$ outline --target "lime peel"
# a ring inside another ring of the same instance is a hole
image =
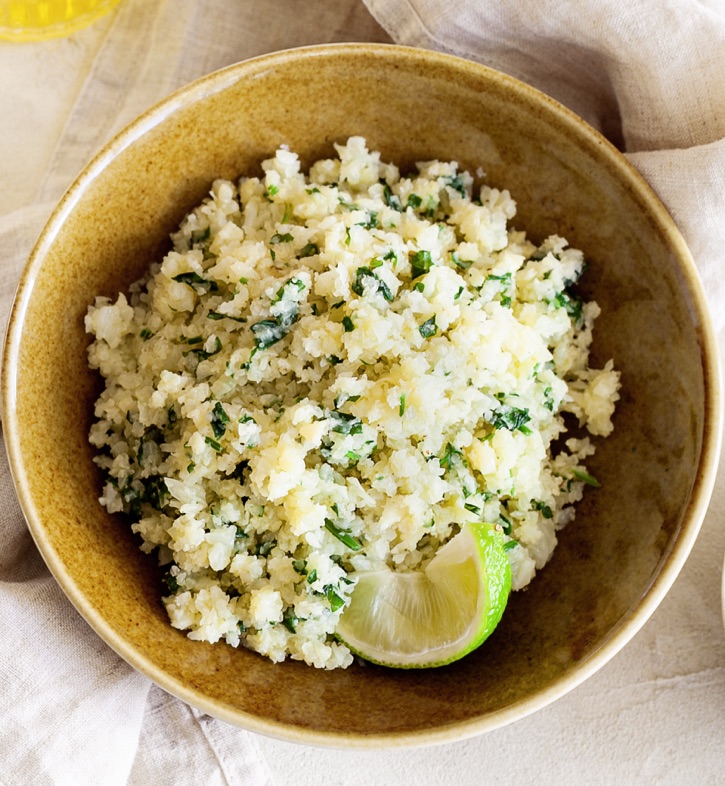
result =
[[[495,629],[504,611],[511,588],[511,567],[505,550],[503,532],[494,525],[484,523],[466,524],[462,530],[440,549],[422,572],[397,572],[387,569],[356,574],[357,584],[337,627],[337,636],[355,655],[377,664],[400,668],[423,668],[440,666],[456,661],[481,645]]]

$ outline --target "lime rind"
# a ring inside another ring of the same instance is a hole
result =
[[[387,569],[357,574],[357,583],[348,606],[341,616],[336,635],[356,655],[375,664],[399,668],[429,668],[449,664],[463,657],[481,645],[498,625],[505,609],[511,586],[511,571],[502,532],[493,525],[478,523],[467,525],[436,554],[424,571],[404,573]]]

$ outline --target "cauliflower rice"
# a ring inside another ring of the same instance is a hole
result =
[[[355,573],[382,567],[418,571],[465,522],[485,520],[503,528],[516,589],[524,588],[553,555],[559,529],[571,521],[585,485],[597,485],[584,466],[594,449],[588,438],[566,438],[565,412],[595,436],[608,436],[620,380],[610,361],[600,370],[587,366],[597,303],[583,303],[569,290],[585,268],[583,254],[555,235],[537,246],[507,225],[516,213],[510,193],[483,185],[474,192],[473,177],[454,162],[427,161],[407,178],[355,136],[336,148],[339,158],[317,161],[304,176],[297,155],[284,147],[262,165],[263,176],[214,183],[209,197],[185,218],[165,259],[115,301],[99,297],[86,316],[90,365],[106,379],[90,436],[107,479],[100,502],[111,512],[129,513],[146,553],[155,550],[166,569],[164,602],[172,624],[193,639],[247,646],[277,662],[289,657],[323,668],[348,667],[353,656],[334,636],[337,622],[355,586]]]

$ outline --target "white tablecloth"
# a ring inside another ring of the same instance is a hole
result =
[[[141,784],[255,784],[347,786],[523,784],[713,784],[725,782],[725,745],[722,732],[725,703],[725,642],[721,610],[721,583],[725,538],[725,467],[721,468],[712,504],[692,555],[665,601],[635,639],[598,674],[551,706],[515,724],[474,739],[423,750],[348,752],[309,748],[248,734],[196,713],[149,684],[113,655],[68,605],[43,566],[21,522],[5,463],[0,473],[0,620],[25,634],[26,652],[7,636],[0,644],[0,693],[4,705],[0,728],[0,784]],[[548,0],[477,3],[473,0],[367,0],[368,6],[397,41],[470,56],[526,79],[574,108],[620,144],[656,187],[684,231],[707,281],[725,355],[725,212],[725,166],[725,11],[721,1],[674,0],[656,4],[585,1],[570,20]],[[359,0],[302,3],[298,0],[125,0],[113,14],[69,38],[35,44],[0,44],[0,266],[0,317],[4,320],[23,260],[47,214],[71,179],[105,140],[147,106],[193,78],[240,59],[291,46],[342,40],[390,40]],[[43,625],[44,651],[32,651],[32,625]],[[540,41],[547,36],[558,43],[547,51]],[[664,68],[674,77],[657,81]]]

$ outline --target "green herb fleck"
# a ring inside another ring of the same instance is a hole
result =
[[[399,416],[401,417],[404,415],[406,407],[406,394],[404,393],[400,395],[399,402]]]
[[[421,250],[416,252],[411,252],[409,255],[411,266],[411,274],[413,279],[425,274],[429,271],[433,264],[430,252],[426,250]]]
[[[270,240],[270,244],[275,245],[275,244],[291,242],[293,241],[293,236],[289,233],[275,233]]]
[[[473,262],[472,260],[463,260],[459,258],[458,252],[452,252],[450,256],[452,261],[455,266],[462,270],[466,270],[472,266]]]
[[[347,532],[341,529],[334,524],[331,519],[325,519],[324,521],[326,529],[341,542],[353,551],[359,551],[362,547],[361,543],[354,537]]]
[[[342,324],[345,332],[351,332],[355,330],[355,326],[353,321],[349,316],[345,316],[342,320]]]
[[[287,609],[283,615],[282,623],[292,634],[296,633],[296,627],[300,620],[295,614],[292,609]]]
[[[553,517],[553,513],[551,509],[545,502],[541,501],[533,501],[533,506],[534,510],[540,511],[545,519],[550,519]]]
[[[557,294],[552,302],[558,308],[564,308],[569,316],[577,323],[581,322],[583,315],[583,303],[578,299],[571,296],[565,292],[561,292]]]
[[[318,244],[313,243],[308,243],[298,252],[297,257],[301,259],[316,255],[320,253]]]
[[[345,605],[344,600],[336,593],[334,585],[326,585],[324,589],[326,597],[330,605],[331,611],[335,612]]]
[[[221,340],[215,336],[214,345],[214,349],[210,351],[207,351],[203,349],[190,349],[186,354],[192,354],[196,355],[199,361],[205,360],[219,353],[222,348]],[[190,339],[188,343],[192,343]]]
[[[329,419],[333,421],[337,424],[333,426],[332,431],[346,435],[356,435],[362,433],[362,422],[352,414],[335,411],[329,411]]]
[[[220,443],[210,437],[205,437],[205,442],[216,452],[222,452],[222,447]]]
[[[139,336],[145,341],[146,341],[151,338],[154,334],[151,330],[147,328],[144,328],[140,331]]]
[[[289,327],[285,324],[281,323],[276,319],[266,319],[253,324],[251,328],[255,338],[255,344],[256,348],[262,350],[266,349],[279,341],[287,335],[289,331]]]
[[[449,187],[458,192],[462,197],[466,197],[466,192],[464,184],[461,175],[455,176],[446,176],[441,178],[444,184]]]
[[[386,301],[392,302],[393,296],[387,284],[380,279],[376,273],[374,273],[370,267],[359,267],[356,271],[355,281],[352,283],[351,288],[354,293],[360,296],[364,295],[366,290],[372,293],[380,293]]]
[[[213,409],[211,419],[211,425],[216,439],[220,439],[224,434],[226,430],[226,425],[229,423],[230,419],[223,407],[221,403],[217,401]]]
[[[596,478],[587,472],[583,470],[576,469],[572,469],[572,474],[575,479],[595,488],[600,488],[601,484]]]
[[[452,465],[456,456],[460,456],[462,455],[461,451],[454,447],[451,443],[447,443],[446,449],[443,457],[439,459],[440,466],[446,468],[450,468]]]
[[[161,476],[149,477],[145,482],[144,501],[148,502],[152,507],[158,510],[162,510],[167,503],[170,497],[170,493],[166,485],[165,478]]]
[[[493,411],[490,422],[496,429],[504,428],[510,431],[519,430],[526,434],[530,434],[532,432],[525,424],[531,420],[528,409],[524,408],[519,408],[503,404]]]
[[[384,182],[383,187],[383,197],[386,205],[391,208],[397,211],[402,211],[402,204],[399,196],[395,195],[388,184]]]
[[[433,336],[437,334],[436,315],[427,320],[419,326],[419,332],[423,338],[428,338]]]
[[[162,580],[171,594],[175,594],[179,591],[180,587],[177,580],[175,576],[169,572],[164,575]]]
[[[277,544],[277,540],[273,539],[271,540],[265,541],[258,545],[257,550],[257,556],[267,557]]]
[[[241,323],[246,323],[246,318],[233,316],[212,310],[210,310],[207,315],[207,318],[217,321],[223,319],[229,319],[236,322]]]
[[[172,280],[183,283],[185,283],[194,288],[195,285],[206,287],[208,287],[210,291],[218,291],[218,286],[217,282],[205,279],[195,272],[191,271],[190,272],[182,273],[172,277]]]

